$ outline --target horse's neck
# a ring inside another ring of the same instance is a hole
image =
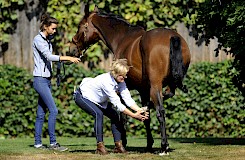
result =
[[[100,33],[102,37],[100,37],[111,51],[115,54],[117,52],[118,48],[121,44],[126,42],[129,43],[130,43],[128,37],[130,37],[134,35],[141,35],[143,28],[139,27],[132,27],[121,20],[117,20],[117,22],[113,21],[113,19],[103,16],[97,16],[95,19],[96,23],[96,27],[98,28]]]
[[[140,42],[142,35],[146,32],[143,30],[136,30],[133,32],[131,32],[125,36],[124,37],[121,42],[118,46],[116,51],[114,53],[114,57],[117,58],[126,58],[130,61],[132,54],[138,54],[134,52],[136,51],[132,51],[132,48],[138,47],[140,43]]]

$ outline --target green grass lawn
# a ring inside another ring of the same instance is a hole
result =
[[[39,150],[33,148],[34,139],[32,138],[1,139],[0,140],[0,160],[44,160],[48,159],[55,160],[93,160],[101,159],[112,160],[140,160],[144,159],[149,160],[166,160],[170,159],[177,160],[205,160],[209,159],[218,160],[245,160],[245,139],[212,138],[204,138],[182,139],[184,138],[176,139],[169,139],[171,151],[168,156],[159,156],[158,152],[160,148],[160,139],[155,139],[154,148],[155,153],[144,153],[144,148],[146,145],[146,138],[133,138],[135,137],[128,138],[128,146],[127,148],[128,154],[115,154],[111,153],[108,155],[103,156],[94,154],[96,146],[95,138],[82,137],[80,138],[67,138],[63,137],[57,139],[60,144],[69,148],[69,150],[65,152],[60,152],[48,150]],[[114,146],[113,139],[110,137],[104,139],[105,145],[109,152],[112,152]],[[50,141],[46,138],[43,140],[43,144],[48,145]]]

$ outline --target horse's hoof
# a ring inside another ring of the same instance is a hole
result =
[[[159,152],[159,156],[162,156],[169,155],[169,152],[165,151],[160,153]]]
[[[161,148],[163,149],[161,149],[159,155],[162,156],[169,155],[169,153],[170,149],[168,145],[163,145],[165,146]]]

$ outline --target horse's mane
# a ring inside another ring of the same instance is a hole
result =
[[[116,21],[121,23],[122,24],[126,25],[130,27],[136,27],[142,29],[144,28],[142,27],[137,25],[133,25],[131,24],[127,21],[121,16],[113,13],[111,13],[101,12],[101,11],[97,14],[100,16],[108,18],[112,21]]]
[[[99,12],[98,15],[109,18],[115,19],[121,21],[122,21],[127,24],[130,25],[132,25],[130,23],[125,20],[122,16],[118,15],[117,15],[113,13]]]
[[[104,17],[108,18],[112,21],[118,22],[122,24],[127,25],[129,27],[137,28],[142,29],[144,30],[145,29],[141,26],[137,25],[133,25],[131,24],[127,21],[120,15],[118,15],[113,13],[109,13],[99,10],[101,11],[97,12],[98,15]],[[81,24],[83,19],[81,19],[80,23],[79,21],[79,26],[78,26],[79,28]]]

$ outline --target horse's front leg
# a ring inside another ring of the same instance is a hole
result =
[[[153,149],[152,147],[154,143],[154,140],[152,135],[150,126],[151,120],[150,113],[150,109],[148,109],[149,114],[149,118],[148,119],[144,121],[145,129],[146,127],[147,139],[147,144],[145,152],[146,150],[146,152],[150,152],[153,153]]]
[[[154,107],[154,104],[150,102],[150,96],[149,92],[151,91],[147,90],[149,91],[141,91],[140,94],[142,102],[141,102],[143,107],[145,106],[149,107],[148,108],[147,112],[149,112],[149,118],[145,120],[144,119],[144,124],[146,129],[147,137],[147,145],[145,151],[147,152],[151,152],[152,154],[153,150],[152,147],[154,143],[154,141],[151,131],[150,125],[151,121],[150,112],[150,107],[151,109],[153,105]]]
[[[121,136],[122,144],[124,147],[125,149],[127,145],[127,139],[126,130],[127,116],[127,115],[121,112],[120,115],[120,121],[119,121],[123,127],[121,129]]]

